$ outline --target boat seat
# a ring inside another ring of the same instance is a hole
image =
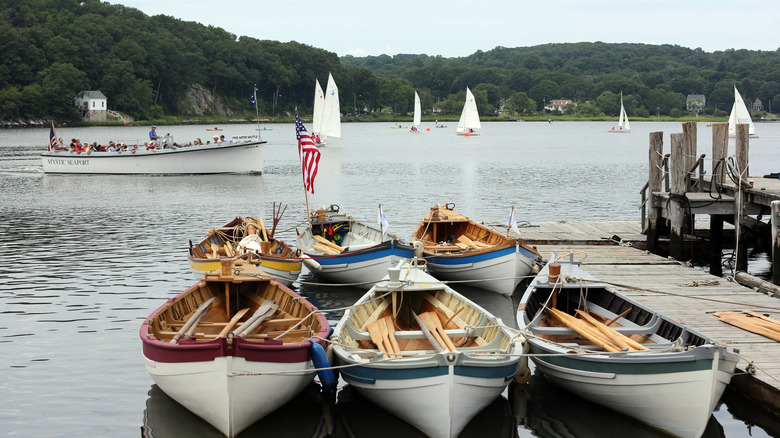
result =
[[[421,330],[405,330],[403,331],[396,331],[393,333],[396,339],[427,339]],[[450,338],[467,337],[471,335],[473,336],[473,331],[470,335],[465,329],[448,329],[444,331]],[[359,332],[351,332],[350,335],[354,341],[367,340],[371,340],[369,332],[365,331]]]

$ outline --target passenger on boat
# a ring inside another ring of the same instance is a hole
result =
[[[156,131],[156,125],[152,125],[149,135],[150,140],[158,140],[159,138]]]
[[[221,135],[219,139],[220,144],[221,143],[224,143],[225,141],[225,136],[223,135]]]
[[[246,235],[239,243],[237,248],[239,253],[244,254],[250,252],[261,253],[261,247],[260,243],[262,239],[260,235],[260,227],[258,223],[251,219],[247,219],[246,224]]]
[[[217,135],[216,134],[213,138],[214,145],[215,144],[219,144],[220,142],[219,136]]]
[[[58,141],[54,147],[54,151],[57,152],[64,151],[68,151],[68,147],[64,144],[64,142],[63,138],[59,138]]]
[[[110,141],[108,147],[108,151],[111,152],[116,152],[117,150],[116,144],[112,141]]]

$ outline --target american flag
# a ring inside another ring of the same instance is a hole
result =
[[[316,148],[315,143],[311,136],[307,132],[296,111],[296,135],[298,142],[299,156],[301,160],[302,172],[305,191],[306,190],[314,194],[314,181],[317,174],[320,155],[320,151]]]
[[[52,122],[50,130],[49,143],[48,147],[48,151],[51,151],[55,149],[57,145],[57,141],[56,134],[54,128],[53,122]]]

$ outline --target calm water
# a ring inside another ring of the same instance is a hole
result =
[[[141,429],[153,437],[210,436],[208,426],[161,393],[144,369],[138,332],[141,322],[154,309],[195,281],[186,263],[188,240],[199,240],[208,230],[238,215],[262,215],[270,225],[274,201],[288,206],[277,228],[277,236],[294,243],[295,228],[306,216],[306,200],[302,191],[293,124],[271,126],[261,134],[268,143],[264,175],[188,176],[87,176],[42,174],[39,154],[48,140],[48,129],[0,130],[0,336],[0,436],[138,436]],[[434,203],[455,202],[457,212],[488,222],[503,223],[514,204],[518,221],[561,221],[639,220],[639,190],[647,179],[648,132],[664,131],[667,152],[669,133],[683,132],[680,123],[635,123],[629,135],[606,134],[612,123],[486,123],[483,137],[455,137],[454,126],[412,134],[383,124],[345,124],[343,140],[334,139],[324,149],[310,207],[337,204],[347,213],[373,223],[380,203],[394,232],[406,237]],[[592,406],[535,378],[529,386],[514,386],[469,425],[466,436],[602,436],[606,427],[614,429],[613,436],[656,436],[649,428]],[[378,436],[377,422],[388,436],[415,436],[411,428],[345,389],[336,410],[322,409],[314,386],[282,410],[252,427],[244,436],[320,436],[323,430],[334,427],[339,436]],[[760,138],[751,142],[751,175],[780,171],[780,124],[758,124]],[[58,136],[98,142],[143,140],[148,127],[58,128]],[[714,414],[707,436],[769,436],[765,431],[733,416],[739,402],[727,402]],[[323,308],[352,304],[362,293],[354,289],[299,285],[299,291]],[[160,134],[171,133],[179,142],[208,136],[204,126],[158,127]],[[498,296],[470,291],[511,323],[514,304]],[[255,134],[254,125],[224,125],[225,136]],[[699,123],[699,153],[711,151],[711,132]]]

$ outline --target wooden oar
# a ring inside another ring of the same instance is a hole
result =
[[[385,322],[388,333],[388,338],[393,348],[393,351],[400,355],[401,350],[397,341],[394,334],[395,330],[395,327],[390,316],[383,318]]]
[[[445,346],[451,351],[455,351],[456,349],[455,345],[446,333],[443,327],[439,318],[434,314],[428,311],[428,316],[430,321],[434,324],[436,330],[444,342]]]
[[[384,339],[382,336],[379,326],[379,322],[377,321],[366,326],[369,333],[370,337],[372,341],[377,347],[378,351],[385,353],[390,353],[384,343]]]
[[[273,300],[265,300],[249,319],[239,326],[234,332],[235,335],[240,335],[249,329],[258,319],[263,318],[263,319],[267,318],[266,313],[273,308],[274,312],[278,307]]]
[[[388,329],[386,319],[387,321],[387,317],[377,320],[377,326],[378,324],[380,334],[383,340],[383,342],[388,351],[392,353],[398,353],[398,355],[394,354],[387,357],[397,358],[400,357],[400,348],[398,348],[397,343],[393,344]]]
[[[576,311],[581,317],[587,321],[620,347],[623,348],[628,348],[631,350],[649,350],[647,347],[605,325],[589,314],[577,308]]]
[[[245,308],[238,311],[222,330],[217,336],[217,338],[223,337],[227,335],[238,322],[250,309],[249,308]]]
[[[262,236],[264,241],[268,241],[268,237],[267,233],[262,217],[258,215],[258,218],[257,218],[260,225],[261,229]]]
[[[213,301],[217,297],[213,297],[203,302],[202,302],[196,310],[171,340],[170,343],[176,344],[186,333],[188,337],[191,333],[190,329],[194,330],[198,323],[202,317],[207,311]]]
[[[634,309],[630,308],[623,312],[619,315],[604,324],[608,327],[615,323],[618,320],[624,317]]]
[[[420,318],[416,313],[412,312],[412,316],[413,316],[420,327],[423,333],[433,348],[438,352],[444,351],[444,347],[438,342]]]
[[[443,347],[450,351],[454,351],[455,348],[451,341],[447,343],[444,338],[446,335],[442,336],[442,333],[439,332],[435,324],[434,319],[439,320],[436,317],[431,315],[430,312],[426,312],[419,314],[419,320],[422,321],[426,328],[431,334],[438,344]]]
[[[570,315],[567,314],[556,309],[547,308],[549,314],[559,321],[562,324],[572,329],[599,347],[609,352],[617,352],[621,349],[614,345],[606,338],[585,326],[583,321],[578,320]]]

